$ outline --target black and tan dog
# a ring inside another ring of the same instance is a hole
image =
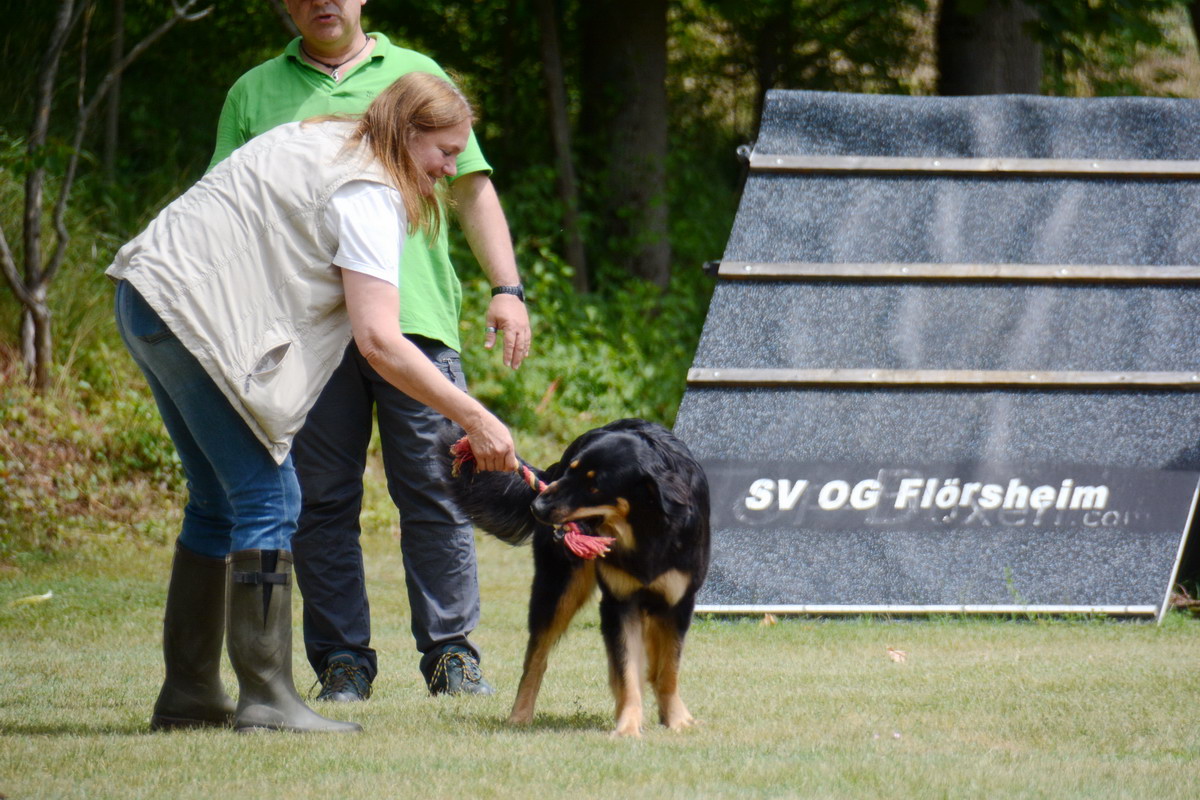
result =
[[[509,722],[530,724],[550,651],[597,585],[601,590],[600,619],[608,656],[610,684],[616,701],[616,735],[641,735],[643,674],[647,674],[657,698],[661,723],[675,731],[695,723],[678,694],[678,677],[684,640],[691,621],[696,593],[705,578],[710,553],[709,492],[705,473],[683,443],[660,425],[627,418],[583,434],[566,449],[560,462],[543,471],[528,467],[523,474],[474,471],[471,461],[452,468],[449,457],[445,465],[451,492],[472,521],[485,531],[515,545],[531,537],[535,568],[529,614],[529,639],[522,676]],[[610,552],[594,561],[574,555],[564,544],[563,527],[575,524],[574,537],[582,534],[612,538]],[[542,492],[530,484],[547,484]]]

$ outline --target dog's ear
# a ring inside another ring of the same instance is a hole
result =
[[[664,506],[664,510],[678,505],[691,506],[691,493],[690,488],[680,474],[672,472],[665,475],[658,482],[662,499]]]
[[[691,488],[681,475],[673,472],[667,472],[659,475],[648,475],[647,480],[651,493],[657,501],[667,526],[673,530],[690,527],[695,511]]]

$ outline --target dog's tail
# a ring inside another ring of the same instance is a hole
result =
[[[472,522],[487,533],[513,545],[521,544],[531,536],[537,523],[529,507],[539,492],[515,472],[479,471],[466,443],[462,429],[449,424],[440,434],[438,447],[443,480],[451,497]],[[533,467],[529,468],[540,477],[540,471]]]

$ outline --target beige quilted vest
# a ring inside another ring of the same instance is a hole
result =
[[[366,179],[391,185],[381,169],[358,149],[344,149],[349,123],[287,123],[249,141],[163,210],[142,233],[121,248],[106,275],[129,281],[197,359],[277,462],[282,463],[299,428],[352,338],[339,271],[330,264],[338,245],[334,234],[323,229],[327,204],[334,191],[350,180]]]

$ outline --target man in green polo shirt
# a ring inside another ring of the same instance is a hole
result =
[[[421,658],[420,667],[431,693],[492,693],[479,668],[480,651],[468,638],[479,620],[479,597],[472,528],[444,494],[436,468],[435,444],[442,417],[397,391],[379,377],[352,344],[294,442],[293,457],[302,488],[303,506],[293,545],[297,581],[304,598],[304,631],[307,655],[323,686],[318,699],[337,701],[367,699],[378,669],[375,651],[370,646],[370,622],[359,535],[363,477],[374,412],[378,418],[384,466],[391,496],[401,514],[401,541],[413,633]],[[323,114],[361,112],[384,87],[412,70],[446,75],[430,57],[394,45],[380,33],[365,34],[360,23],[363,0],[287,0],[288,11],[301,33],[280,55],[248,71],[230,88],[220,119],[212,166],[253,137],[280,124]],[[507,224],[489,175],[491,170],[472,133],[449,189],[469,246],[493,286],[484,346],[490,349],[502,334],[504,363],[515,369],[528,353],[531,333]],[[406,239],[400,272],[401,328],[459,387],[466,388],[458,358],[461,286],[449,259],[445,225],[431,243],[420,232]]]

